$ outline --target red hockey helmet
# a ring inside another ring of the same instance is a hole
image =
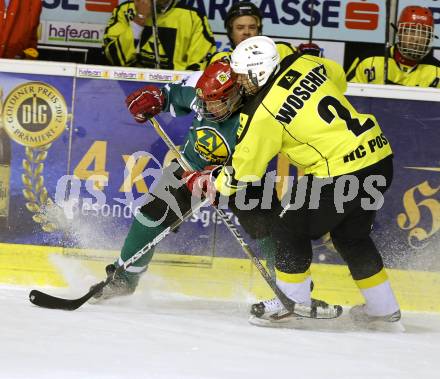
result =
[[[222,60],[218,60],[209,65],[199,79],[196,85],[196,108],[198,113],[204,118],[211,121],[222,121],[226,119],[238,108],[241,103],[241,93],[239,83],[238,85],[236,75],[231,68],[229,62]]]
[[[432,46],[434,34],[434,21],[432,13],[429,8],[418,6],[407,6],[402,11],[398,20],[397,43],[399,51],[405,58],[418,61],[424,58],[429,52]]]

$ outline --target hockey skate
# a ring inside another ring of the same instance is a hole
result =
[[[249,322],[254,325],[263,326],[277,326],[285,327],[292,324],[294,326],[296,321],[304,319],[331,319],[339,317],[342,313],[342,307],[339,305],[331,305],[321,300],[311,299],[311,304],[308,305],[296,303],[293,311],[291,311],[286,309],[278,298],[274,298],[259,303],[253,304],[251,308]]]
[[[401,317],[401,312],[398,310],[392,314],[380,316],[370,315],[366,312],[366,305],[364,304],[353,306],[349,311],[349,314],[351,319],[356,326],[364,328],[382,331],[401,332],[405,331],[405,329],[400,321]]]
[[[108,264],[105,269],[107,276],[113,275],[112,279],[107,286],[106,286],[91,299],[91,302],[95,303],[116,297],[125,296],[133,294],[137,286],[139,279],[139,274],[130,273],[126,271],[115,275],[116,268],[115,264]]]

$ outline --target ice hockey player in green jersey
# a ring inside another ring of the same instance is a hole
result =
[[[162,89],[151,85],[138,89],[127,97],[126,104],[136,121],[142,123],[161,112],[170,112],[175,116],[187,115],[195,110],[196,114],[182,147],[182,155],[194,170],[202,170],[207,166],[224,164],[230,159],[235,147],[237,130],[239,126],[239,111],[242,101],[240,88],[228,62],[220,60],[209,65],[204,72],[197,72],[180,83],[167,85]],[[110,275],[115,271],[117,266],[122,264],[174,222],[177,218],[191,208],[192,195],[182,179],[185,170],[174,160],[170,165],[164,168],[162,175],[145,204],[140,210],[140,217],[135,217],[124,243],[118,261],[107,266],[106,271]],[[271,209],[239,210],[231,200],[230,207],[244,229],[259,245],[265,255],[273,255],[274,247],[269,232]],[[110,282],[97,297],[106,298],[134,293],[141,273],[145,271],[153,255],[151,251]],[[159,191],[166,191],[176,200],[179,209],[170,209],[163,196],[159,195]],[[251,187],[248,196],[253,199],[263,196],[262,187]],[[274,206],[279,203],[274,188],[272,194],[272,202]],[[151,226],[144,222],[141,217],[151,221]]]

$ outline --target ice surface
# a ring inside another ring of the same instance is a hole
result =
[[[0,290],[0,379],[43,379],[148,378],[187,379],[308,378],[394,378],[438,378],[440,350],[440,314],[404,314],[405,333],[390,333],[344,329],[347,318],[344,314],[333,326],[323,325],[319,330],[271,329],[252,326],[247,321],[249,304],[202,300],[175,295],[141,292],[129,298],[96,305],[87,304],[73,312],[43,309],[34,306],[27,300],[29,289],[3,286]],[[68,296],[68,290],[61,292],[48,288],[48,293]]]

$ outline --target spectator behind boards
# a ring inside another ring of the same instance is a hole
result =
[[[432,47],[434,36],[434,22],[432,13],[429,8],[418,6],[408,6],[401,11],[397,27],[397,43],[389,48],[387,84],[393,84],[409,86],[432,87],[439,88],[440,76],[440,62],[432,55]],[[361,83],[384,84],[384,71],[385,55],[382,48],[378,51],[372,51],[363,56],[356,58],[347,72],[347,81]]]
[[[123,2],[114,9],[105,31],[104,40],[104,52],[107,59],[112,65],[181,70],[202,70],[206,65],[210,54],[215,53],[215,41],[206,16],[194,8],[177,4],[177,0],[135,0]]]
[[[0,13],[4,17],[0,17],[0,58],[19,59],[36,59],[38,56],[37,46],[38,36],[38,29],[40,21],[40,16],[42,8],[42,4],[41,0],[29,0],[25,1],[19,0],[0,0]]]
[[[249,1],[244,1],[233,4],[229,9],[225,18],[224,24],[231,47],[227,50],[218,52],[212,57],[211,62],[225,58],[229,59],[229,57],[236,45],[250,37],[253,37],[262,34],[263,27],[262,22],[262,15],[260,10],[256,5]],[[275,42],[281,59],[290,54],[294,53],[296,49],[288,43],[279,41]]]

